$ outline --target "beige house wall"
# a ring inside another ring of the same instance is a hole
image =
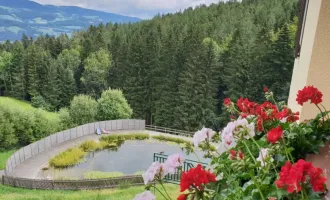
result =
[[[313,85],[321,90],[324,94],[323,101],[324,106],[330,109],[330,0],[309,0],[309,1],[304,30],[302,45],[300,55],[295,61],[295,62],[288,103],[289,107],[295,111],[299,111],[301,114],[301,120],[313,118],[318,112],[317,108],[311,104],[306,104],[302,107],[296,103],[296,93],[306,85]]]

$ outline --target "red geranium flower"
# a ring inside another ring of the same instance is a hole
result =
[[[230,154],[229,158],[232,160],[234,160],[236,157],[236,151],[232,149],[230,150]]]
[[[182,194],[176,199],[179,200],[186,200],[188,196],[188,194]]]
[[[258,118],[257,119],[257,127],[259,131],[262,131],[263,129],[263,124],[267,121],[273,120],[276,116],[278,112],[277,106],[269,102],[265,102],[262,104],[257,106],[256,109],[256,113]]]
[[[245,156],[239,149],[238,154],[238,158],[242,160],[243,160]]]
[[[323,170],[319,168],[313,166],[312,163],[304,161],[305,160],[299,159],[298,162],[292,165],[289,161],[283,166],[280,173],[280,177],[275,183],[278,188],[285,189],[290,193],[296,192],[300,192],[302,188],[302,185],[305,184],[309,183],[312,187],[315,192],[322,192],[326,191],[324,186],[326,181],[326,179],[323,174]]]
[[[255,114],[255,110],[258,105],[257,103],[249,101],[249,99],[247,98],[243,99],[243,97],[240,97],[237,101],[237,105],[238,107],[241,112],[246,113],[253,115]]]
[[[265,93],[269,91],[269,90],[267,86],[264,86],[264,91]]]
[[[292,110],[288,108],[284,108],[282,111],[277,113],[276,116],[277,119],[281,120],[285,118],[286,118],[287,123],[288,122],[294,122],[298,120],[299,120],[299,112],[292,112]]]
[[[180,191],[182,192],[188,189],[192,186],[194,188],[196,188],[201,191],[203,190],[204,186],[210,182],[216,182],[216,176],[212,173],[203,169],[201,165],[199,164],[196,166],[198,167],[192,168],[188,171],[182,173],[180,184]]]
[[[225,98],[224,101],[224,105],[227,107],[231,105],[232,103],[231,99],[229,98]]]
[[[323,170],[319,168],[313,167],[307,172],[307,173],[310,178],[310,182],[314,191],[317,192],[324,192],[325,188],[324,185],[326,181],[326,179],[323,175]]]
[[[277,127],[272,129],[268,132],[267,137],[267,141],[273,144],[274,144],[283,137],[283,131],[281,126],[279,126]]]
[[[296,100],[298,103],[298,104],[302,105],[309,100],[312,102],[310,103],[318,104],[322,102],[322,98],[323,94],[316,88],[313,86],[306,86],[301,90],[299,90],[297,96]]]

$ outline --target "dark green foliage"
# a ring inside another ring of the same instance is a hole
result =
[[[37,96],[33,96],[31,100],[31,104],[33,107],[40,108],[45,110],[49,110],[50,105],[46,103],[45,99],[40,95],[35,95]]]
[[[4,149],[11,148],[18,146],[24,146],[47,136],[61,129],[58,124],[54,124],[45,116],[44,111],[39,110],[33,111],[26,111],[14,108],[10,106],[4,105],[0,105],[0,149]]]
[[[11,91],[10,95],[16,98],[21,99],[25,99],[27,93],[26,88],[25,78],[24,59],[23,55],[24,51],[24,47],[21,43],[17,42],[15,42],[13,46],[12,54],[13,56],[11,64],[12,84]]]
[[[18,139],[15,133],[14,125],[12,122],[14,116],[11,114],[10,109],[4,106],[0,106],[0,141],[1,147],[0,149],[6,149],[15,146],[18,140]]]
[[[71,129],[69,128],[75,127],[75,126],[70,116],[70,114],[67,108],[63,108],[59,110],[58,115],[59,113],[60,123],[60,128],[61,126],[63,130]]]
[[[100,99],[98,99],[98,104],[97,119],[100,121],[108,120],[121,119],[129,119],[131,116],[133,112],[123,94],[122,91],[118,90],[114,90],[108,89],[103,92]]]
[[[293,48],[297,19],[297,0],[245,0],[221,2],[208,6],[198,6],[194,9],[188,8],[180,13],[155,16],[152,20],[147,20],[132,24],[101,24],[97,26],[90,26],[87,30],[74,33],[72,38],[62,35],[56,38],[47,35],[39,37],[34,41],[24,35],[21,42],[0,44],[0,52],[2,63],[0,86],[0,94],[30,101],[41,95],[50,110],[58,110],[69,105],[75,95],[87,94],[96,99],[100,97],[103,91],[110,87],[122,91],[133,111],[132,117],[146,120],[147,124],[194,131],[204,126],[220,130],[228,119],[222,109],[222,102],[225,97],[237,98],[244,96],[258,102],[263,101],[263,86],[267,86],[283,100],[287,100],[294,59]],[[96,120],[94,115],[87,120],[80,120],[77,115],[72,123],[79,124]],[[105,119],[102,114],[100,118]]]
[[[87,95],[79,95],[74,97],[70,104],[69,110],[69,114],[71,118],[73,123],[79,125],[87,124],[88,123],[93,122],[96,120],[97,110],[97,102],[91,97]]]
[[[271,90],[276,94],[281,101],[286,101],[289,93],[290,84],[291,83],[287,81],[283,82],[277,80],[291,80],[292,74],[293,69],[294,59],[292,59],[293,55],[293,51],[291,45],[290,32],[286,23],[282,28],[279,33],[278,39],[274,42],[270,50],[266,60],[268,65],[266,69],[267,69],[266,74],[268,74],[268,85]]]

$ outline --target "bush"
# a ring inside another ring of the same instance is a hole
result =
[[[60,125],[61,129],[65,130],[67,129],[71,129],[69,128],[75,127],[74,123],[73,123],[68,110],[67,108],[64,108],[60,109],[58,113],[59,115],[60,121]]]
[[[46,102],[44,98],[40,95],[36,95],[38,96],[33,96],[31,100],[31,105],[36,108],[40,108],[48,111],[51,110],[51,105]]]
[[[190,143],[190,142],[180,138],[173,137],[161,135],[154,135],[156,136],[152,136],[152,138],[160,141],[164,141],[173,142],[179,144],[183,144]]]
[[[95,171],[91,171],[83,174],[84,179],[97,179],[112,178],[124,176],[125,175],[121,172],[105,172]]]
[[[135,140],[145,140],[150,138],[149,134],[141,133],[134,133],[130,134],[117,134],[105,136],[101,137],[100,140],[109,143],[109,144],[114,142],[115,141]]]
[[[132,115],[133,111],[127,102],[121,90],[113,90],[109,89],[102,92],[101,98],[98,101],[98,112],[97,119],[100,120],[105,120],[124,119],[129,119]]]
[[[0,104],[0,148],[5,149],[12,148],[16,146],[23,146],[29,144],[58,131],[60,129],[58,124],[53,122],[46,117],[45,111],[39,109],[31,110],[24,110],[18,109],[14,107],[9,107],[5,105]]]
[[[102,150],[106,148],[108,145],[109,144],[104,141],[100,141],[99,143],[94,141],[95,140],[89,140],[91,141],[86,141],[82,143],[79,147],[84,151],[86,152],[90,152],[98,150]]]
[[[49,165],[56,168],[63,168],[76,165],[77,164],[81,162],[81,159],[87,154],[81,148],[75,147],[73,148],[71,148],[57,155],[49,161]]]
[[[1,105],[0,106],[0,149],[7,149],[17,144],[18,139],[15,133],[14,125],[12,123],[14,116],[11,112],[10,109],[5,106]]]
[[[86,124],[95,121],[96,113],[97,115],[97,102],[91,97],[87,95],[79,95],[74,97],[70,104],[69,113],[73,123],[79,125]]]

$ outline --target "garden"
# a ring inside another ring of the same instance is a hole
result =
[[[194,147],[203,145],[204,156],[212,160],[211,165],[208,169],[198,165],[188,171],[182,172],[180,186],[180,194],[176,200],[235,200],[239,199],[250,200],[292,200],[296,199],[309,200],[323,199],[327,191],[325,172],[305,159],[308,154],[318,153],[320,147],[324,146],[328,139],[330,132],[330,122],[329,113],[322,105],[322,93],[316,88],[312,86],[307,86],[298,92],[296,101],[301,105],[309,102],[317,107],[320,112],[315,118],[298,123],[299,113],[294,112],[283,102],[277,102],[272,91],[265,87],[264,89],[266,101],[260,104],[241,97],[234,103],[230,98],[224,99],[224,105],[229,114],[231,120],[221,132],[217,133],[210,129],[206,128],[196,132],[193,138]],[[154,200],[160,197],[169,200],[175,199],[164,188],[164,177],[168,174],[180,173],[184,160],[183,156],[177,153],[172,155],[163,163],[153,162],[143,175],[146,191],[135,196],[134,200]],[[211,142],[220,143],[227,148],[225,152],[220,154],[209,147]],[[188,144],[185,151],[192,153],[194,149]],[[159,193],[155,196],[151,191],[156,189]]]

